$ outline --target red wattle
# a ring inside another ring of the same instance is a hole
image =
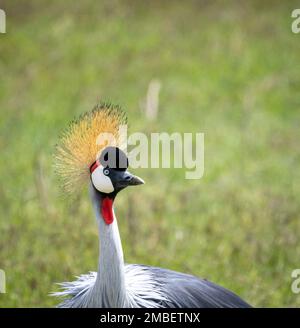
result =
[[[113,203],[113,199],[108,198],[110,197],[106,197],[102,199],[101,208],[101,213],[104,220],[106,224],[110,224],[112,223],[114,218],[113,213],[113,209],[112,207]]]

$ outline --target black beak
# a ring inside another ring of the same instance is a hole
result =
[[[130,173],[129,173],[131,177],[130,181],[129,179],[129,184],[127,184],[131,186],[135,185],[138,185],[145,184],[144,180],[137,176],[133,175]]]
[[[118,174],[118,178],[114,181],[114,184],[116,188],[124,188],[128,186],[132,186],[144,184],[145,182],[140,178],[134,175],[127,171],[125,171],[121,173],[123,174]]]

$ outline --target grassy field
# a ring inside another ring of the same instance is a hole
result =
[[[52,167],[52,154],[60,132],[73,117],[92,108],[101,98],[120,104],[128,113],[131,132],[205,132],[205,174],[201,180],[185,180],[184,169],[141,169],[136,172],[148,182],[138,190],[133,188],[119,195],[116,206],[126,261],[161,266],[205,277],[234,291],[255,306],[300,306],[300,296],[291,292],[291,271],[300,267],[300,183],[300,128],[300,36],[291,32],[291,10],[300,6],[297,1],[247,1],[214,1],[161,2],[123,1],[63,1],[11,1],[1,1],[0,7],[7,11],[7,33],[0,36],[0,268],[7,272],[7,294],[0,294],[0,307],[36,307],[53,306],[58,302],[47,294],[56,289],[55,282],[70,280],[75,276],[97,268],[98,246],[96,225],[86,189],[79,197],[71,201],[62,197]],[[158,120],[149,124],[140,109],[151,79],[159,79],[162,84]]]

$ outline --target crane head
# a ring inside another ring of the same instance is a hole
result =
[[[90,168],[91,180],[93,187],[99,192],[106,195],[113,197],[121,190],[129,186],[144,184],[144,181],[140,178],[131,174],[128,170],[128,159],[124,152],[120,148],[110,146],[104,149],[101,154],[99,159],[98,159],[92,164]]]
[[[126,147],[126,132],[127,118],[125,114],[118,106],[106,103],[101,103],[95,106],[93,110],[85,113],[70,123],[68,128],[64,131],[56,148],[54,159],[54,168],[61,180],[64,193],[71,194],[78,192],[82,186],[89,182],[92,188],[92,195],[96,196],[95,201],[100,200],[99,207],[101,215],[106,224],[110,224],[114,221],[114,216],[112,207],[114,199],[117,193],[128,186],[144,184],[144,181],[128,172],[128,158],[121,149]]]
[[[83,186],[90,182],[91,168],[94,164],[99,162],[101,155],[106,147],[111,146],[117,147],[121,149],[126,147],[126,132],[121,128],[127,125],[127,118],[124,112],[119,106],[106,103],[100,103],[94,107],[94,109],[83,114],[78,118],[72,121],[66,130],[64,130],[56,147],[56,151],[54,155],[54,167],[56,172],[60,179],[63,190],[65,194],[73,194],[79,192]],[[101,170],[106,169],[110,172],[110,180],[114,179],[111,175],[116,171],[115,181],[112,182],[115,191],[118,189],[117,180],[121,173],[118,167],[109,167],[109,165],[97,170],[93,174],[93,180],[97,181],[94,185],[99,186],[100,176]],[[103,190],[108,190],[108,181],[106,186],[99,189]],[[101,136],[104,136],[105,141],[104,143]],[[103,182],[108,180],[102,177]],[[105,136],[110,136],[106,139]]]

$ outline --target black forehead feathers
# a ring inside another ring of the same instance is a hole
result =
[[[103,150],[99,159],[100,162],[103,167],[107,167],[113,169],[124,171],[128,168],[129,162],[128,164],[128,159],[125,153],[120,149],[116,147],[108,147]]]

